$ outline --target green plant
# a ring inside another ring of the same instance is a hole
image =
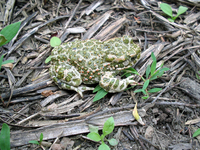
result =
[[[180,6],[178,9],[177,15],[175,16],[173,16],[172,11],[172,10],[171,6],[166,3],[161,3],[160,6],[161,10],[166,14],[172,18],[168,18],[168,19],[170,22],[174,22],[178,16],[186,12],[188,8],[183,6]]]
[[[20,27],[21,23],[22,22],[18,22],[11,24],[7,26],[0,31],[0,46],[2,46],[6,44],[12,40],[17,33]]]
[[[50,40],[50,45],[53,47],[59,46],[61,44],[61,40],[57,37],[53,36]]]
[[[200,80],[200,76],[196,73],[196,77],[199,81]],[[200,74],[200,71],[197,72]]]
[[[97,85],[93,91],[93,93],[97,92],[93,100],[93,102],[97,101],[104,97],[104,96],[108,94],[108,92],[104,90],[104,89],[99,86],[101,85]]]
[[[57,37],[53,36],[55,37],[53,37],[50,39],[50,43],[51,47],[55,47],[60,45],[61,44],[61,40]],[[51,56],[50,56],[46,58],[45,63],[49,63],[51,60]]]
[[[4,55],[3,54],[0,58],[0,71],[2,66],[2,65],[10,63],[11,63],[15,62],[13,60],[9,60],[3,61],[3,59]]]
[[[28,142],[34,144],[41,146],[41,145],[43,138],[43,133],[41,133],[40,136],[40,141],[39,142],[36,140],[32,140]]]
[[[156,79],[160,77],[164,74],[164,72],[169,70],[169,68],[162,68],[164,64],[162,64],[157,70],[156,67],[157,63],[156,58],[154,54],[153,52],[151,55],[153,61],[150,67],[150,65],[147,66],[146,73],[146,79],[141,76],[141,77],[144,82],[143,87],[140,89],[138,89],[134,91],[135,93],[142,92],[145,96],[141,98],[146,99],[149,97],[149,93],[153,93],[158,92],[163,89],[159,88],[155,88],[147,90],[147,88],[149,84],[149,82]],[[129,72],[131,72],[138,75],[137,71],[135,70],[131,71]],[[132,68],[130,69],[128,70],[130,70],[134,69]]]
[[[97,127],[90,125],[89,127],[90,133],[86,136],[89,138],[94,141],[98,142],[101,141],[101,145],[99,146],[98,150],[110,150],[109,146],[107,144],[106,145],[104,141],[105,136],[111,133],[112,133],[112,132],[114,128],[114,119],[115,118],[111,117],[104,123],[103,130],[102,129],[103,133],[100,137],[100,134],[98,132],[98,127]],[[117,140],[113,138],[109,140],[106,141],[108,141],[110,145],[115,146],[118,144]]]
[[[200,135],[200,128],[198,128],[194,133],[192,137],[196,137],[196,136]]]
[[[3,150],[10,150],[10,130],[9,126],[5,123],[3,123],[0,135],[0,149]]]
[[[153,52],[151,55],[153,61],[152,64],[147,66],[146,73],[146,79],[139,74],[134,68],[130,68],[125,70],[127,72],[123,75],[130,76],[131,74],[132,73],[138,75],[144,82],[143,87],[134,91],[135,93],[142,92],[145,96],[141,98],[146,99],[149,97],[149,93],[153,93],[158,92],[163,89],[159,88],[155,88],[147,90],[148,84],[149,86],[150,81],[154,80],[160,77],[164,74],[164,72],[169,70],[169,68],[162,68],[164,64],[162,64],[156,71],[156,67],[157,63],[156,58]],[[108,92],[107,92],[104,90],[98,85],[94,90],[93,92],[97,92],[93,100],[93,102],[99,100],[105,96]],[[141,83],[137,83],[138,85],[142,85]]]

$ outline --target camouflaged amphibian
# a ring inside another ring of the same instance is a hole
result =
[[[98,83],[105,90],[112,93],[116,92],[120,92],[124,90],[130,84],[134,82],[130,77],[123,79],[118,79],[114,76],[119,73],[119,71],[132,67],[132,65],[136,63],[140,56],[140,47],[133,42],[132,38],[128,36],[123,37],[110,39],[110,40],[103,42],[93,39],[84,41],[76,40],[71,42],[65,43],[53,49],[51,56],[51,61],[50,74],[54,81],[60,88],[65,89],[74,90],[78,92],[82,96],[83,96],[82,92],[89,90],[95,89],[81,84],[93,84]]]

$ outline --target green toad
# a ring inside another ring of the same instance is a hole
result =
[[[119,79],[115,77],[121,70],[132,67],[132,65],[136,63],[140,56],[141,51],[139,46],[134,43],[131,37],[127,36],[122,36],[124,37],[110,39],[110,40],[102,42],[98,40],[92,39],[83,41],[79,40],[75,40],[71,42],[65,43],[53,49],[51,56],[51,61],[50,74],[54,81],[60,88],[64,89],[73,90],[77,92],[82,96],[84,91],[92,90],[95,88],[85,86],[87,84],[94,84],[98,83],[104,90],[111,93],[120,92],[127,88],[128,84],[134,83],[134,80],[129,77],[125,79]]]

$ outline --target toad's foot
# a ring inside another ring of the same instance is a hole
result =
[[[94,90],[94,88],[85,86],[83,85],[81,85],[77,87],[72,86],[62,82],[57,81],[57,84],[60,88],[69,90],[73,90],[77,92],[77,94],[78,92],[80,96],[83,97],[83,92],[91,90]]]
[[[106,73],[102,76],[100,81],[99,84],[104,90],[111,93],[120,92],[124,91],[127,87],[129,84],[134,85],[136,85],[136,83],[132,78],[135,76],[129,76],[128,78],[124,79],[120,79],[116,78],[113,76],[113,72],[104,72]]]

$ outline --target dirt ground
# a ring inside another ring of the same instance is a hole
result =
[[[199,22],[200,14],[200,1],[185,0],[169,1],[147,0],[136,1],[126,0],[98,0],[94,1],[90,0],[64,0],[0,0],[0,31],[9,24],[21,21],[21,26],[15,38],[10,42],[0,48],[1,55],[5,55],[4,60],[13,59],[14,63],[7,66],[3,66],[0,73],[0,82],[1,86],[0,91],[1,96],[0,111],[0,127],[4,123],[9,124],[11,137],[11,149],[16,150],[42,149],[42,148],[36,145],[27,143],[31,140],[39,140],[40,134],[43,133],[43,141],[42,145],[43,149],[64,150],[89,150],[98,149],[100,143],[92,141],[86,137],[89,131],[88,125],[92,124],[98,126],[101,130],[104,123],[109,117],[113,116],[115,123],[114,131],[106,137],[107,139],[114,138],[118,140],[118,145],[109,147],[114,150],[154,150],[158,149],[175,150],[196,150],[200,149],[200,136],[193,138],[192,135],[200,126],[199,112],[200,108],[200,74],[199,70],[200,64],[200,26]],[[59,37],[63,43],[77,39],[82,40],[95,39],[103,41],[118,37],[122,37],[125,35],[131,36],[136,44],[140,46],[141,50],[141,55],[139,61],[133,66],[145,79],[147,66],[152,63],[151,53],[154,52],[157,60],[157,68],[164,62],[164,67],[170,68],[159,78],[150,82],[147,89],[158,88],[162,88],[162,90],[156,93],[150,93],[149,98],[143,99],[143,93],[135,93],[134,91],[141,88],[144,83],[139,76],[133,77],[136,82],[141,84],[123,92],[117,93],[110,93],[100,100],[96,102],[92,101],[95,95],[92,91],[85,91],[83,98],[75,91],[65,90],[61,89],[54,83],[49,74],[50,63],[45,63],[46,58],[51,55],[52,48],[49,43],[50,39],[54,36]],[[159,6],[163,2],[167,3],[172,7],[173,15],[177,14],[179,6],[183,6],[189,8],[186,12],[182,14],[173,22],[168,21],[169,16],[162,12]],[[137,101],[138,108],[138,112],[144,123],[144,125],[139,124],[131,114]],[[98,133],[103,133],[100,129]]]

